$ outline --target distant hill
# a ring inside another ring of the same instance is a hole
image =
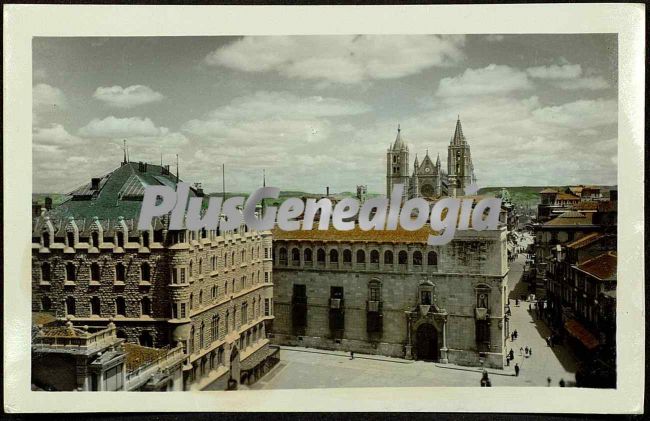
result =
[[[515,205],[526,206],[535,206],[540,203],[540,199],[539,192],[546,188],[550,188],[564,191],[568,186],[515,186],[509,187],[503,186],[495,187],[489,187],[481,188],[478,193],[480,195],[489,195],[493,196],[500,192],[502,188],[506,188],[510,194]],[[615,186],[601,185],[600,186],[605,195],[609,190],[617,188]]]

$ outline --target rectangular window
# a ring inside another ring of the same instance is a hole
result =
[[[186,304],[184,303],[182,303],[180,304],[181,308],[180,315],[183,320],[186,316]]]
[[[178,318],[178,309],[176,304],[173,304],[172,307],[172,318],[174,319]]]
[[[180,277],[180,283],[185,283],[186,277],[186,273],[185,268],[181,268]]]
[[[269,283],[270,281],[270,273],[265,271],[264,276],[265,283]]]
[[[271,313],[270,308],[270,300],[269,298],[265,298],[264,301],[264,315],[266,316],[270,316]]]

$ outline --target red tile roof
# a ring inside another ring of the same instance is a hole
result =
[[[353,230],[345,231],[340,231],[331,227],[327,230],[317,230],[319,229],[305,230],[285,231],[277,228],[273,229],[273,240],[296,240],[319,241],[367,242],[392,243],[413,243],[426,244],[429,234],[438,235],[428,225],[416,231],[409,231],[399,228],[395,230],[377,230],[363,231],[357,225]]]
[[[574,249],[579,249],[593,243],[601,238],[605,237],[605,234],[599,233],[591,233],[587,235],[571,242],[566,244],[566,247]]]
[[[606,281],[615,281],[617,274],[617,256],[616,252],[609,251],[591,259],[577,266],[577,269],[599,280]]]
[[[566,322],[564,326],[566,330],[569,334],[582,342],[585,347],[589,350],[596,348],[599,344],[599,340],[577,320],[571,319]]]

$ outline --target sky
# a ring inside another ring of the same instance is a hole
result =
[[[261,186],[264,169],[267,186],[312,192],[356,191],[356,185],[367,185],[369,192],[386,193],[386,150],[395,140],[398,124],[410,151],[410,161],[440,154],[444,166],[458,115],[470,146],[478,186],[617,184],[617,39],[615,34],[491,35],[458,36],[420,35],[345,35],[329,36],[33,38],[33,192],[66,193],[118,167],[123,157],[123,140],[128,144],[130,161],[165,162],[174,170],[178,153],[181,180],[201,183],[207,192],[222,191],[221,164],[226,164],[226,191],[248,193]]]

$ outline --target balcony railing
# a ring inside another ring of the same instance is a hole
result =
[[[141,365],[134,370],[126,373],[126,391],[136,387],[140,384],[144,384],[154,374],[160,370],[163,370],[181,361],[185,358],[182,345],[179,345],[161,357],[146,364]]]

